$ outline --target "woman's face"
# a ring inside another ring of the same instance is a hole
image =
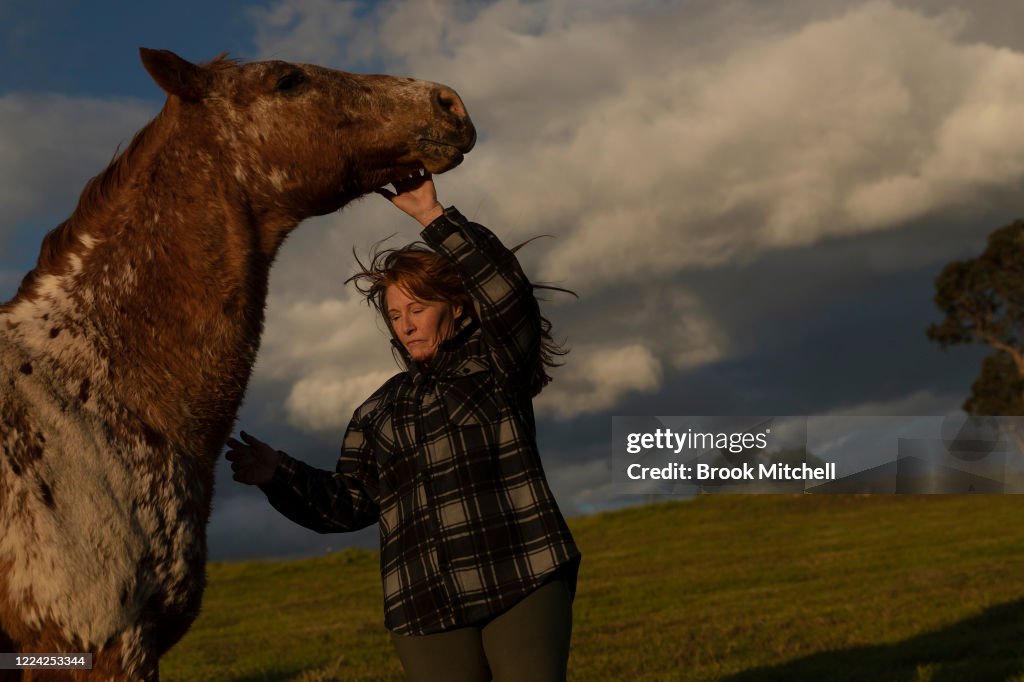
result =
[[[422,362],[432,358],[439,344],[451,334],[454,320],[462,313],[461,306],[451,306],[448,302],[436,301],[423,301],[412,297],[398,285],[390,285],[386,291],[387,314],[395,334],[414,360]]]

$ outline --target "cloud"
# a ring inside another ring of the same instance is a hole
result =
[[[253,41],[264,59],[286,58],[292,61],[335,62],[340,59],[348,61],[356,48],[359,25],[357,15],[360,3],[348,0],[335,1],[327,0],[293,0],[268,6],[251,7],[245,11],[257,31]]]
[[[474,95],[470,107],[482,135],[490,137],[492,150],[438,181],[443,201],[461,206],[469,216],[491,225],[509,245],[542,232],[565,233],[547,218],[531,218],[537,211],[534,202],[568,201],[561,213],[575,212],[588,191],[602,189],[567,186],[568,193],[552,192],[551,173],[535,174],[523,166],[547,163],[531,158],[544,144],[553,143],[552,158],[563,154],[578,121],[609,81],[626,83],[636,63],[624,62],[617,46],[643,40],[653,24],[626,20],[617,4],[527,3],[380,3],[371,12],[352,3],[287,2],[254,13],[262,56],[352,65],[376,60],[396,72],[444,80]],[[608,409],[626,393],[656,389],[663,366],[685,368],[716,360],[728,346],[727,340],[693,294],[679,291],[675,297],[652,309],[653,296],[644,295],[639,314],[634,301],[617,307],[620,314],[636,320],[613,328],[606,325],[606,310],[555,328],[574,345],[577,338],[600,338],[607,343],[596,349],[574,349],[565,367],[555,370],[556,381],[537,405],[542,413],[563,418]],[[265,347],[281,348],[275,359],[259,364],[295,381],[287,405],[290,423],[323,429],[341,427],[351,409],[395,366],[389,357],[369,362],[358,350],[378,342],[367,335],[346,347],[360,359],[346,362],[340,346],[318,361],[312,349],[296,349],[290,339],[310,337],[289,333],[289,339],[266,339]],[[327,263],[353,243],[362,246],[391,228],[372,235],[366,225],[395,224],[394,231],[407,232],[391,207],[369,200],[301,229],[288,248],[303,252],[301,261],[285,253],[274,273],[275,286],[310,297],[332,297],[324,280],[308,275],[331,270]],[[551,242],[540,242],[520,253],[527,271],[541,279],[574,286],[606,265],[596,260],[570,277],[555,271],[544,277],[545,254],[552,250]],[[629,364],[619,369],[597,358],[600,354]],[[675,44],[667,34],[660,39],[662,52]],[[512,201],[526,192],[534,195],[513,208]],[[522,159],[503,150],[522,145]],[[659,318],[667,318],[656,335],[649,333]],[[521,164],[514,179],[503,166]],[[554,78],[547,75],[553,62],[562,65]],[[661,54],[647,55],[653,69]],[[313,332],[320,339],[332,336],[327,330]],[[270,317],[268,331],[282,324]],[[491,195],[501,185],[509,195]],[[295,329],[290,320],[282,328]]]
[[[134,133],[158,112],[153,103],[124,98],[104,99],[47,94],[10,93],[0,97],[0,203],[4,208],[0,223],[0,242],[11,235],[16,224],[34,215],[47,214],[62,205],[61,213],[70,214],[74,208],[76,199],[88,179],[103,170],[113,157],[118,144],[124,149]]]
[[[631,393],[657,391],[666,369],[685,370],[725,357],[732,344],[694,294],[683,287],[665,285],[639,296],[627,295],[612,299],[594,296],[577,306],[552,293],[541,308],[553,322],[553,334],[571,350],[561,366],[550,370],[554,380],[536,400],[537,414],[563,419],[606,410]],[[321,255],[325,262],[315,265],[286,260],[282,279],[275,279],[275,287],[292,293],[272,293],[268,306],[266,330],[255,372],[256,382],[283,381],[291,387],[285,400],[287,421],[294,426],[321,432],[337,432],[346,426],[353,410],[398,370],[382,320],[353,292],[339,292],[344,274],[326,282],[315,277],[306,285],[299,285],[304,274],[331,271],[330,256]],[[345,238],[344,228],[335,225],[327,234],[326,242]],[[304,236],[310,242],[325,241],[319,225]],[[316,295],[318,288],[333,292],[313,301],[294,293]]]
[[[292,384],[285,402],[287,421],[297,427],[320,431],[339,432],[347,426],[353,410],[398,370],[390,351],[390,344],[376,313],[367,307],[357,295],[346,298],[329,298],[313,301],[272,296],[268,304],[266,330],[255,372],[261,380],[282,380]]]
[[[871,401],[837,407],[822,416],[853,417],[866,417],[899,415],[903,416],[928,415],[941,415],[961,413],[960,404],[962,396],[935,392],[931,390],[925,389],[887,400]]]
[[[926,421],[935,415],[948,415],[963,414],[959,407],[961,396],[929,390],[920,390],[891,399],[868,401],[836,407],[824,413],[794,417],[777,417],[772,423],[773,439],[790,444],[806,437],[807,449],[814,455],[850,441],[858,428],[870,427],[880,429],[914,424],[916,418],[924,417]],[[807,433],[808,416],[812,418],[813,430]]]
[[[501,0],[492,3],[386,2],[355,16],[352,3],[288,2],[274,10],[303,20],[262,22],[265,46],[344,45],[323,54],[346,63],[379,63],[392,70],[449,83],[461,91],[481,133],[481,143],[466,162],[472,170],[455,193],[470,202],[487,197],[481,216],[516,238],[547,231],[561,237],[541,263],[540,277],[560,280],[571,273],[574,287],[587,291],[679,271],[747,260],[766,250],[807,245],[829,238],[897,227],[947,208],[985,202],[987,189],[1015,185],[1024,173],[1024,135],[1015,124],[1024,106],[1024,58],[1020,53],[959,39],[972,20],[965,10],[931,14],[883,1],[828,3],[814,11],[807,2],[777,3],[779,19],[750,3],[730,3],[729,7]],[[337,8],[337,21],[313,21]]]
[[[569,286],[597,304],[562,307],[557,329],[576,348],[538,403],[540,413],[563,418],[610,409],[625,396],[657,390],[666,371],[698,367],[727,357],[736,347],[696,291],[671,284],[680,271],[744,262],[766,249],[809,245],[834,236],[891,228],[948,206],[977,202],[987,188],[1004,188],[1024,174],[1024,138],[1014,126],[1024,102],[1021,54],[959,39],[971,22],[965,11],[932,13],[883,2],[782,3],[769,13],[753,3],[691,5],[603,2],[340,2],[293,0],[250,10],[262,56],[347,65],[382,65],[390,71],[449,82],[463,92],[482,140],[463,166],[438,180],[443,199],[495,229],[508,244],[544,232],[558,236],[520,252],[533,278]],[[342,428],[357,403],[397,369],[375,316],[341,287],[353,243],[364,250],[384,233],[400,232],[399,243],[416,238],[406,218],[373,196],[336,215],[310,220],[289,240],[274,270],[267,326],[254,383],[283,382],[290,385],[284,407],[290,424],[320,431]],[[60,199],[70,207],[78,190],[156,110],[149,102],[12,94],[0,98],[2,235],[16,221],[55,204],[54,187],[68,187]],[[604,294],[640,284],[634,303],[604,304]],[[609,368],[606,358],[621,358],[623,369]]]
[[[437,180],[442,199],[492,228],[509,244],[543,233],[556,235],[519,253],[531,278],[576,289],[584,301],[549,309],[557,331],[575,348],[537,403],[539,414],[565,419],[608,410],[630,395],[657,392],[667,371],[695,368],[727,358],[751,343],[730,337],[719,309],[708,307],[699,291],[674,282],[682,272],[728,267],[733,272],[767,250],[802,248],[843,236],[893,229],[945,209],[974,206],[1013,185],[1024,172],[1024,136],[1012,127],[1024,100],[1024,60],[1018,52],[987,46],[976,32],[972,16],[964,10],[899,6],[889,2],[782,2],[767,10],[758,3],[692,5],[602,2],[388,2],[368,4],[294,0],[252,13],[262,54],[355,68],[360,65],[447,83],[461,91],[480,133],[480,143],[461,167]],[[380,346],[369,326],[344,331],[361,341],[332,349],[329,358],[291,347],[301,362],[274,361],[294,384],[286,405],[293,424],[338,428],[362,392],[395,367],[385,352],[369,360],[363,350]],[[281,290],[313,301],[335,297],[340,284],[315,276],[337,266],[337,255],[392,231],[409,234],[402,215],[369,199],[303,230],[273,275]]]
[[[394,375],[394,371],[385,371],[355,374],[331,368],[315,376],[306,376],[296,381],[285,403],[290,422],[298,426],[319,430],[339,430],[346,426],[353,411],[390,377]]]
[[[561,305],[542,309],[553,323],[553,336],[570,349],[563,366],[550,371],[555,380],[540,397],[538,405],[542,413],[564,417],[606,410],[630,392],[653,392],[660,388],[665,374],[673,370],[688,370],[726,358],[736,345],[728,331],[720,325],[713,310],[706,306],[691,286],[674,282],[660,282],[646,286],[625,287],[616,292],[601,292],[583,296],[579,301],[560,301]]]
[[[956,42],[957,15],[929,18],[879,2],[859,4],[848,13],[754,41],[719,61],[697,66],[667,57],[665,72],[624,84],[617,94],[588,111],[567,149],[540,149],[544,167],[564,178],[586,177],[607,189],[601,196],[579,202],[577,224],[545,263],[544,273],[577,272],[586,262],[597,281],[612,284],[622,279],[747,259],[765,249],[808,245],[827,238],[899,226],[943,208],[984,198],[979,189],[1016,183],[1024,170],[1020,153],[1024,135],[1007,123],[1017,119],[1024,93],[1018,85],[1002,87],[1024,75],[1024,58],[1015,53]],[[608,134],[609,121],[617,122],[615,133]]]
[[[534,402],[538,412],[551,414],[564,418],[611,408],[619,397],[627,393],[637,391],[647,392],[654,391],[659,385],[662,373],[661,362],[644,346],[637,343],[620,346],[598,345],[576,347],[573,351],[573,361],[558,369],[556,378]]]

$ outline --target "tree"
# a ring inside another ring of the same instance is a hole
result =
[[[984,358],[980,374],[972,386],[970,395],[963,404],[964,411],[972,415],[1013,416],[1024,416],[1024,380],[1018,375],[1016,366],[1007,353],[1000,351],[995,351]]]
[[[984,343],[995,349],[983,362],[981,372],[962,408],[970,415],[1024,416],[1024,221],[1018,220],[997,230],[990,235],[985,251],[979,257],[949,263],[936,279],[935,303],[946,316],[942,323],[929,325],[927,336],[944,348],[957,344]]]

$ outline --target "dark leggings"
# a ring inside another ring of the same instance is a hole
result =
[[[572,604],[575,585],[563,576],[542,585],[506,611],[484,623],[428,635],[391,635],[409,682],[503,682],[508,681],[565,682],[572,625]]]

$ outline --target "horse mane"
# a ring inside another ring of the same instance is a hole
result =
[[[61,264],[61,259],[72,247],[98,207],[109,201],[114,191],[121,187],[138,165],[151,138],[155,137],[154,131],[160,128],[165,118],[166,105],[158,115],[135,134],[122,153],[119,143],[107,167],[88,181],[81,194],[76,208],[68,218],[44,236],[36,266],[24,276],[14,299],[29,297],[37,280],[44,274],[57,272]],[[197,65],[217,73],[236,68],[243,62],[239,58],[227,58],[228,52],[223,52],[215,58]],[[5,307],[0,303],[0,311]]]
[[[237,67],[243,63],[241,59],[237,58],[230,58],[226,56],[230,53],[225,51],[213,59],[208,61],[199,63],[198,66],[209,70],[218,71],[228,70]]]

